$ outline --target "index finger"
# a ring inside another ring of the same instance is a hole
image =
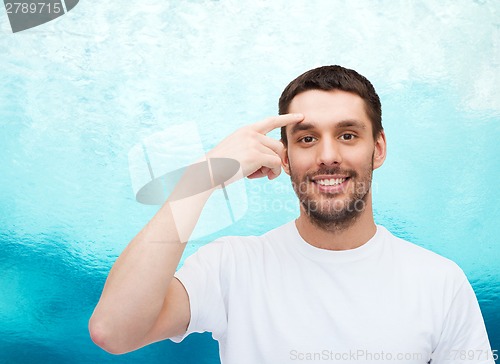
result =
[[[258,131],[259,133],[266,134],[275,129],[279,128],[299,122],[304,119],[304,115],[299,113],[294,113],[292,114],[285,114],[274,117],[267,118],[261,121],[254,124],[253,125],[254,130]]]

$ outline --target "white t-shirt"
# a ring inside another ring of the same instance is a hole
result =
[[[191,319],[185,335],[171,338],[173,342],[179,342],[190,333],[210,331],[219,344],[220,355],[222,364],[265,364],[326,362],[363,363],[427,363],[432,357],[432,363],[493,363],[489,342],[477,299],[463,271],[453,262],[432,252],[394,236],[382,226],[377,226],[377,232],[367,243],[353,250],[334,251],[317,248],[304,241],[298,232],[295,223],[291,221],[261,236],[225,237],[204,246],[188,258],[175,275],[186,288],[190,301]]]

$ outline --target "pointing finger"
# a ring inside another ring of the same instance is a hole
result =
[[[268,148],[275,153],[280,156],[283,151],[284,147],[283,143],[270,137],[263,135],[259,135],[258,139],[264,146]]]
[[[273,117],[267,118],[263,120],[252,125],[252,128],[258,132],[264,134],[266,134],[275,129],[283,127],[292,124],[302,121],[304,118],[304,114],[286,114]]]

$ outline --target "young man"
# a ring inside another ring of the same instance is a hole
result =
[[[386,139],[382,128],[380,100],[370,82],[356,72],[339,66],[327,66],[308,71],[290,83],[284,91],[279,102],[281,116],[267,119],[236,131],[207,154],[207,158],[232,158],[240,163],[242,178],[277,177],[283,168],[290,177],[300,203],[300,217],[259,237],[225,237],[204,246],[187,259],[183,267],[175,273],[187,237],[194,227],[205,202],[216,187],[192,197],[184,204],[174,203],[178,195],[184,196],[200,182],[188,171],[162,208],[126,248],[111,270],[100,300],[88,325],[94,342],[111,353],[124,353],[167,338],[178,343],[191,332],[210,331],[219,343],[222,363],[283,363],[301,361],[335,361],[359,363],[384,362],[413,363],[493,363],[487,335],[475,294],[461,269],[451,261],[396,237],[373,221],[371,186],[373,170],[383,165],[386,154]],[[282,141],[273,140],[265,134],[278,127],[282,127]]]

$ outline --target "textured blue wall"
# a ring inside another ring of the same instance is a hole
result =
[[[247,6],[231,1],[160,2],[148,0],[127,2],[81,2],[70,13],[44,25],[13,35],[5,12],[0,11],[0,261],[0,361],[15,362],[89,363],[94,362],[176,362],[217,363],[217,345],[208,334],[194,335],[179,345],[166,341],[125,356],[111,356],[95,346],[88,337],[87,324],[109,270],[119,253],[156,211],[135,203],[128,171],[127,152],[144,137],[181,122],[194,120],[197,124],[206,150],[238,127],[277,113],[277,100],[285,84],[303,71],[323,64],[339,64],[356,69],[371,80],[381,95],[389,156],[384,166],[375,172],[374,195],[376,221],[402,237],[457,261],[469,277],[480,301],[493,349],[500,349],[499,260],[500,214],[498,202],[500,114],[499,81],[500,48],[499,3],[492,1],[426,1],[416,2],[374,1],[252,2]],[[259,234],[296,217],[295,196],[285,175],[272,182],[252,181],[247,184],[249,207],[246,217],[220,234]],[[196,250],[200,243],[189,244],[184,257]],[[167,142],[178,142],[180,135]]]

